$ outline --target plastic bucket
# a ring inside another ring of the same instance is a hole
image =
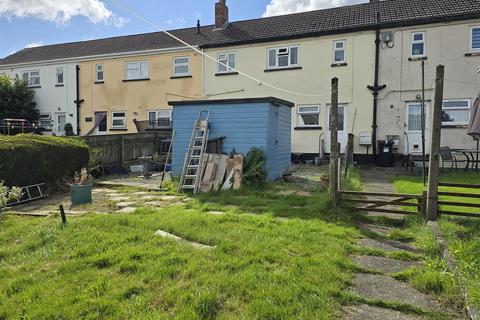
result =
[[[84,184],[70,185],[70,196],[72,205],[76,205],[87,204],[92,202],[92,185],[91,183],[89,184]]]

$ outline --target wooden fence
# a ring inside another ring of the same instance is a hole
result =
[[[138,158],[144,156],[150,156],[164,152],[167,145],[161,141],[171,136],[171,132],[151,132],[149,133],[123,134],[119,135],[111,135],[89,136],[82,137],[92,150],[92,157],[99,163],[106,165],[112,165],[125,167],[130,164],[138,162]]]
[[[439,197],[453,197],[471,199],[479,199],[477,203],[459,201],[455,200],[455,201],[439,199],[438,204],[441,206],[450,206],[468,208],[478,208],[477,213],[457,211],[446,210],[441,208],[438,212],[439,214],[459,216],[476,217],[480,217],[480,197],[480,193],[451,192],[439,191],[438,193]],[[470,184],[448,183],[439,183],[439,187],[461,188],[475,190],[480,190],[480,185]]]

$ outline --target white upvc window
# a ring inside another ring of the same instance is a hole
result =
[[[411,52],[411,57],[423,57],[426,55],[425,50],[425,39],[426,33],[424,32],[414,32],[412,33]]]
[[[112,128],[115,129],[122,129],[126,128],[126,112],[124,111],[113,111],[112,114]]]
[[[468,99],[454,99],[450,100],[444,100],[442,107],[442,126],[449,126],[468,125],[470,117],[470,105],[471,101]]]
[[[475,26],[471,28],[470,50],[473,51],[480,51],[480,26]]]
[[[148,113],[148,127],[151,128],[160,128],[164,127],[167,128],[171,127],[172,111],[170,110],[164,109],[162,110],[149,110]]]
[[[126,62],[125,65],[125,80],[132,80],[147,79],[148,77],[148,62],[146,61],[135,61],[133,62]]]
[[[63,67],[57,67],[56,70],[56,83],[57,85],[61,85],[64,84],[64,78]]]
[[[318,105],[298,105],[298,118],[297,125],[300,127],[314,127],[319,126],[320,122],[319,123],[320,113],[320,106]]]
[[[173,58],[173,77],[189,76],[191,75],[190,68],[190,58],[188,57],[177,57]]]
[[[33,71],[30,71],[24,72],[22,76],[23,80],[28,84],[26,85],[32,87],[35,86],[40,86],[40,72],[37,70]]]
[[[38,123],[40,128],[46,130],[52,130],[53,128],[53,124],[52,117],[51,113],[41,113],[39,116],[39,121]]]
[[[219,53],[218,56],[218,61],[222,63],[218,63],[218,73],[229,73],[235,71],[232,69],[236,69],[236,53],[232,52],[227,52],[223,53]]]
[[[96,82],[103,82],[104,80],[104,65],[102,64],[96,64],[95,68],[96,72]]]
[[[66,113],[56,113],[56,132],[61,133],[65,132],[66,118]]]
[[[270,48],[266,51],[268,52],[267,59],[267,69],[272,69],[293,67],[299,65],[299,46],[291,46],[287,47]]]
[[[341,63],[345,63],[346,61],[346,40],[338,40],[333,42],[333,63],[336,64]]]

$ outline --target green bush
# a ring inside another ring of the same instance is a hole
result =
[[[63,178],[71,177],[75,172],[88,165],[90,155],[88,147],[83,141],[74,138],[54,137],[49,137],[25,134],[14,136],[0,136],[0,180],[4,180],[7,186],[24,186],[39,183],[47,183],[49,187],[54,187]]]
[[[243,175],[243,184],[247,187],[259,188],[261,189],[265,187],[267,175],[266,168],[266,162],[267,160],[265,152],[263,150],[254,147],[250,149],[245,158],[244,172]]]

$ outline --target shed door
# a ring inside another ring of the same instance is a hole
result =
[[[269,132],[270,130],[269,149],[270,149],[271,161],[266,163],[270,163],[270,167],[267,171],[269,177],[275,175],[278,169],[278,132],[277,134],[278,126],[278,108],[271,108],[270,127]]]

